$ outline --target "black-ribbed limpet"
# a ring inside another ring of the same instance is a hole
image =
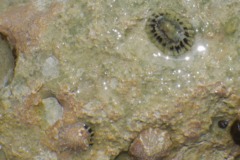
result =
[[[151,40],[164,54],[173,56],[177,56],[181,55],[189,50],[192,46],[194,38],[195,33],[193,28],[191,24],[186,20],[186,18],[172,11],[161,11],[163,12],[154,13],[151,15],[147,21],[146,26],[146,31],[148,35],[148,36]]]

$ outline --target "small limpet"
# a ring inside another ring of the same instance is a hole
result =
[[[77,151],[82,150],[86,150],[90,147],[89,146],[93,145],[92,139],[94,134],[91,128],[85,124],[83,123],[77,122],[79,123],[72,124],[65,126],[64,126],[60,129],[58,134],[59,138],[59,144],[61,148],[61,150],[73,150]]]
[[[179,56],[183,54],[189,50],[192,46],[194,38],[195,33],[193,28],[191,24],[186,20],[186,18],[172,11],[161,11],[163,12],[154,13],[151,15],[147,21],[146,26],[145,28],[148,36],[153,43],[166,55],[175,56]]]

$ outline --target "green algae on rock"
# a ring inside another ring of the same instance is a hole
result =
[[[229,35],[234,34],[238,28],[238,27],[240,20],[238,17],[233,17],[229,19],[224,25],[224,29],[225,33],[227,33]]]
[[[14,55],[13,55],[10,44],[8,42],[5,37],[0,34],[0,57],[1,55],[0,62],[0,88],[1,88],[8,84],[11,80],[13,76],[13,73],[15,65]]]
[[[5,153],[1,145],[0,146],[0,159],[3,160],[7,160]]]
[[[186,18],[172,11],[164,11],[160,12],[157,12],[152,14],[147,21],[146,26],[146,30],[147,34],[150,39],[164,54],[172,56],[179,56],[190,50],[194,40],[194,36],[195,34],[194,30],[192,26],[187,20]]]

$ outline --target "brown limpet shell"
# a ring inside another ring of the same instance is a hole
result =
[[[172,11],[160,11],[162,12],[157,12],[152,14],[147,21],[145,29],[148,36],[153,43],[166,55],[175,56],[179,56],[190,50],[193,44],[195,33],[195,32],[192,26],[185,17],[182,16]]]
[[[68,125],[61,128],[60,129],[58,135],[58,139],[59,145],[62,151],[67,150],[72,150],[77,151],[81,150],[84,151],[88,149],[91,145],[93,145],[92,139],[94,134],[91,128],[85,124],[83,123],[78,122],[78,123]]]

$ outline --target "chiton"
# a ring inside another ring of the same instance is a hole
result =
[[[195,33],[193,26],[190,24],[186,18],[172,11],[161,11],[163,12],[158,12],[154,13],[148,18],[145,29],[146,29],[147,34],[151,41],[166,55],[175,56],[179,56],[190,50],[193,44]]]
[[[65,126],[64,126],[60,129],[58,134],[59,138],[59,144],[61,148],[61,150],[76,150],[74,151],[82,150],[86,150],[90,147],[89,146],[93,145],[92,139],[94,134],[91,128],[87,125],[83,123],[79,122],[78,123],[72,124]]]

